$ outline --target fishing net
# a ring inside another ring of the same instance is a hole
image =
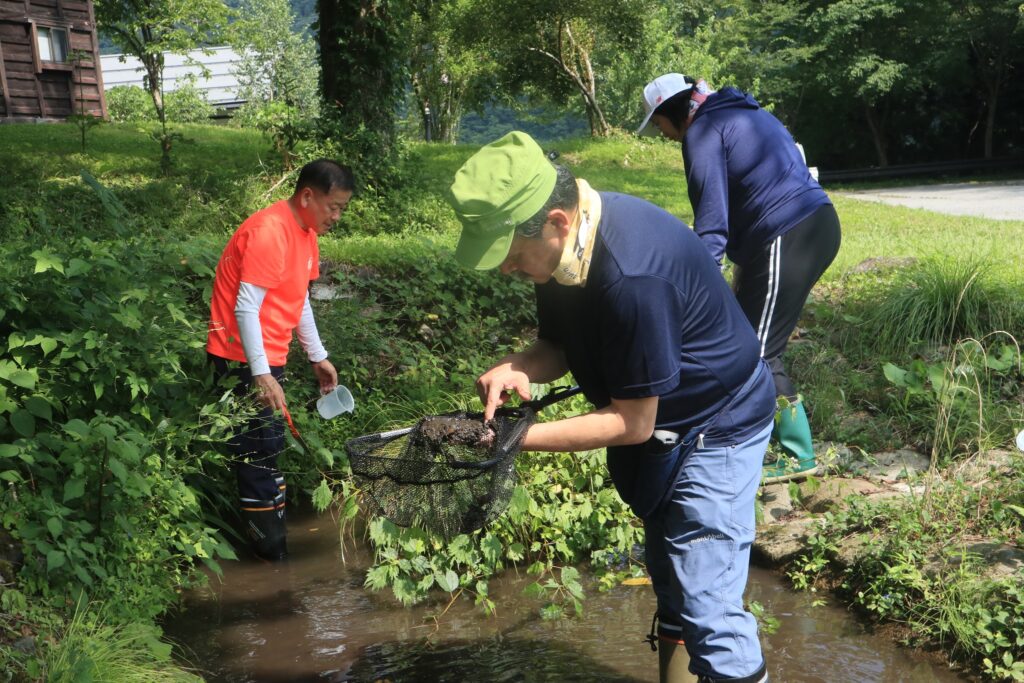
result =
[[[481,528],[499,517],[507,507],[515,486],[515,460],[527,430],[535,422],[537,409],[578,392],[576,388],[553,393],[542,399],[513,408],[500,408],[493,419],[484,423],[482,413],[457,412],[421,418],[413,427],[359,437],[345,443],[355,480],[376,513],[403,527],[416,526],[438,533],[448,539]],[[494,438],[485,444],[481,442],[491,431]]]

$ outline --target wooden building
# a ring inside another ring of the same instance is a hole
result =
[[[106,110],[93,5],[92,0],[0,0],[0,121],[62,119],[79,112],[106,118]]]

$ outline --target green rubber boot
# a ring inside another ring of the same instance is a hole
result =
[[[805,478],[816,473],[818,469],[813,448],[809,423],[802,400],[781,408],[777,417],[772,437],[779,445],[784,453],[774,464],[765,464],[762,474],[762,483],[766,484],[783,482]]]
[[[689,668],[690,659],[684,645],[660,640],[658,644],[659,660],[659,683],[695,683],[699,680],[696,675],[690,673]]]

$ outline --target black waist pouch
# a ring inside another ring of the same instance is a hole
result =
[[[614,485],[622,498],[641,520],[651,516],[663,507],[671,497],[672,490],[685,458],[696,448],[699,435],[695,429],[681,440],[672,432],[668,432],[676,438],[662,439],[653,436],[649,441],[639,445],[611,447],[607,448],[607,463]]]

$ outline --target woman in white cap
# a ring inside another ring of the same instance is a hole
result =
[[[782,355],[813,285],[832,262],[840,246],[840,222],[831,202],[809,170],[792,137],[780,121],[765,110],[749,95],[731,87],[712,92],[705,81],[670,72],[655,79],[644,87],[645,117],[637,133],[656,134],[681,142],[688,192],[694,215],[694,229],[720,266],[726,255],[734,265],[733,290],[761,343],[761,353],[772,369],[777,395],[784,398],[773,436],[785,455],[765,466],[763,480],[767,483],[805,477],[817,471],[808,419],[803,404],[782,363]]]

